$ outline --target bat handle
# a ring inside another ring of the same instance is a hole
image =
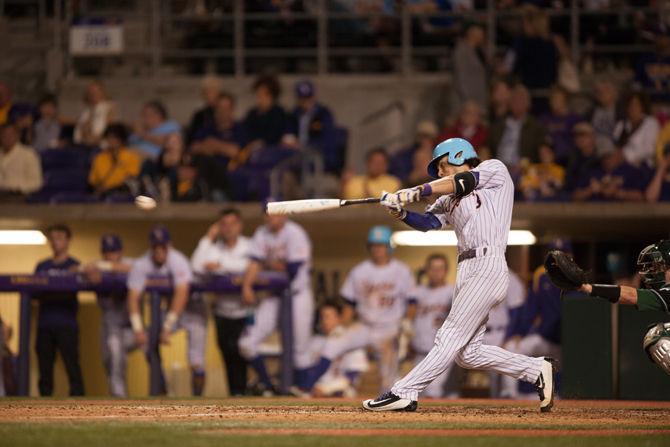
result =
[[[379,203],[381,199],[377,198],[362,198],[360,199],[341,200],[340,205],[343,206],[355,205],[364,204]]]

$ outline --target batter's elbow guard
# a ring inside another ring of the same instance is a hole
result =
[[[454,185],[455,189],[454,194],[457,197],[462,197],[466,196],[472,192],[476,188],[477,184],[477,180],[474,174],[468,171],[457,173],[454,177]]]

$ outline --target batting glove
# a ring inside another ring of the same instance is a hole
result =
[[[406,216],[406,212],[403,208],[401,203],[398,200],[397,195],[389,192],[383,191],[380,200],[380,204],[385,207],[390,214],[394,217],[401,220]]]
[[[411,188],[403,189],[396,192],[395,194],[400,202],[400,203],[404,205],[410,203],[419,202],[422,197],[429,196],[432,194],[432,187],[428,184],[425,184]]]

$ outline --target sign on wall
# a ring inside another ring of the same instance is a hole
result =
[[[71,55],[76,56],[96,56],[117,55],[122,53],[124,49],[124,33],[122,24],[118,23],[106,24],[92,24],[75,24],[70,27],[70,37],[69,50]]]

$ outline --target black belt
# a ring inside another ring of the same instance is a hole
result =
[[[462,252],[458,254],[457,261],[459,263],[463,261],[477,257],[477,249],[471,249]],[[486,255],[487,251],[487,247],[484,247],[482,251],[482,256]]]

